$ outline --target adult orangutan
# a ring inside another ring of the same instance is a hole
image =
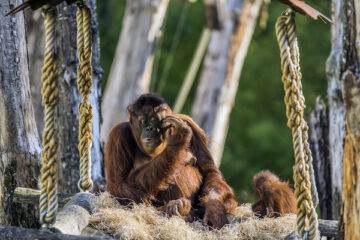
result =
[[[296,200],[288,182],[283,182],[274,174],[267,170],[266,171],[262,171],[256,174],[253,179],[253,185],[256,197],[260,200],[252,205],[253,212],[260,217],[278,217],[288,213],[297,213],[296,204]]]
[[[221,173],[215,165],[209,150],[205,133],[195,124],[191,118],[185,115],[173,114],[169,106],[163,99],[151,94],[144,94],[127,108],[130,117],[129,121],[118,123],[110,132],[106,148],[105,161],[107,172],[107,191],[119,199],[119,203],[126,204],[130,201],[138,203],[142,202],[151,204],[170,215],[178,215],[190,222],[195,218],[201,218],[203,223],[216,228],[220,228],[228,222],[226,214],[231,212],[237,205],[232,189],[226,183]]]

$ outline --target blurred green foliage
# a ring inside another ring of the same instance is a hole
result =
[[[230,125],[222,162],[221,169],[226,179],[236,192],[239,201],[252,201],[251,181],[254,174],[263,169],[269,169],[284,179],[292,181],[292,174],[293,156],[291,132],[286,125],[285,106],[283,100],[284,93],[281,78],[280,60],[274,27],[277,18],[286,7],[276,1],[272,1],[268,11],[270,15],[266,29],[261,29],[257,25],[248,53],[241,76],[235,105],[231,115]],[[186,8],[186,20],[181,32],[180,44],[171,52],[175,32],[185,4],[183,1],[172,0],[170,3],[163,32],[162,44],[157,43],[155,50],[156,57],[155,62],[159,66],[158,71],[153,72],[152,89],[157,89],[166,64],[172,55],[173,61],[166,80],[164,90],[161,95],[172,105],[179,90],[193,55],[205,22],[203,6],[200,0]],[[303,89],[306,99],[306,114],[313,108],[317,95],[325,96],[326,92],[325,63],[330,51],[330,25],[318,21],[314,21],[304,15],[296,14],[297,30],[301,56],[301,65],[303,76]],[[125,1],[111,0],[98,1],[98,13],[101,41],[101,59],[104,72],[104,84],[108,75],[118,39],[125,5]],[[330,2],[323,0],[312,0],[307,2],[325,14],[329,15]],[[184,108],[184,113],[189,114],[196,91],[196,81]]]

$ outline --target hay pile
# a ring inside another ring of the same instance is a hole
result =
[[[230,224],[225,226],[219,230],[210,229],[204,226],[198,221],[191,223],[187,223],[178,217],[173,217],[169,218],[151,206],[147,206],[142,204],[136,205],[131,209],[126,208],[118,204],[119,203],[106,192],[96,198],[94,202],[96,209],[95,213],[91,216],[90,224],[97,229],[112,234],[115,238],[128,239],[195,239],[195,240],[216,239],[282,239],[296,229],[296,216],[293,214],[274,219],[265,218],[260,220],[254,216],[251,210],[251,205],[247,204],[237,207],[234,212],[233,216],[229,216]]]

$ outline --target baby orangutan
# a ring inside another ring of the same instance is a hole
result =
[[[253,178],[253,186],[255,194],[259,201],[252,205],[252,209],[255,214],[260,217],[278,217],[288,213],[297,213],[296,204],[296,200],[288,182],[283,182],[274,174],[267,170],[257,173]]]

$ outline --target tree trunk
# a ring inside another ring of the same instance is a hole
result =
[[[59,136],[59,192],[75,193],[79,191],[77,185],[79,178],[78,125],[79,118],[78,113],[78,105],[81,99],[80,94],[77,89],[77,69],[78,63],[76,43],[76,4],[68,5],[64,3],[58,6],[59,18],[57,26],[57,32],[59,37],[57,41],[58,50],[59,82],[59,101],[57,109],[57,116]],[[92,162],[92,168],[91,170],[92,178],[95,184],[95,191],[99,188],[104,188],[102,181],[104,175],[100,141],[100,129],[101,113],[100,109],[101,95],[101,83],[102,71],[99,60],[100,60],[99,37],[97,28],[96,11],[96,0],[85,1],[91,9],[92,19],[91,23],[92,37],[92,51],[93,81],[92,92],[90,96],[90,101],[93,107],[94,116],[92,130],[93,137],[91,154]]]
[[[37,227],[36,217],[37,213],[34,207],[27,205],[13,204],[13,194],[16,186],[37,188],[39,172],[40,172],[40,158],[41,146],[35,121],[30,92],[28,62],[25,34],[24,15],[20,13],[14,16],[5,17],[4,14],[10,10],[10,6],[14,6],[21,2],[13,0],[0,0],[0,8],[2,13],[0,16],[0,123],[0,224],[5,225],[19,225],[29,227]]]
[[[342,32],[343,30],[341,24],[338,24],[340,20],[336,18],[340,17],[333,16],[334,24],[332,30],[332,50],[326,64],[326,70],[328,81],[328,88],[329,128],[329,150],[331,174],[332,192],[331,196],[332,202],[332,219],[339,220],[340,216],[341,203],[342,181],[342,164],[344,143],[344,139],[346,134],[345,129],[345,109],[343,101],[340,76],[341,78],[342,52]],[[341,1],[337,0],[332,0],[335,4],[335,15],[339,15],[341,11],[340,5]]]
[[[342,16],[344,31],[343,47],[344,53],[343,58],[346,62],[343,66],[341,77],[344,101],[346,112],[346,134],[343,161],[343,187],[342,198],[341,223],[340,230],[345,239],[360,239],[360,150],[360,64],[360,46],[359,42],[360,38],[360,18],[359,14],[360,9],[360,5],[359,1],[351,1],[342,4],[343,9]]]
[[[220,31],[213,31],[207,53],[205,59],[199,85],[197,91],[195,102],[192,111],[192,115],[194,119],[205,131],[210,137],[211,141],[210,148],[217,166],[220,165],[222,155],[227,133],[230,114],[234,103],[243,64],[254,29],[259,10],[261,6],[262,0],[227,0],[226,5],[226,14],[224,28]]]
[[[45,46],[44,30],[44,26],[43,19],[41,15],[41,11],[26,11],[25,13],[27,42],[28,50],[29,68],[30,84],[32,100],[35,116],[37,128],[41,137],[44,127],[44,107],[42,103],[41,86],[42,88],[41,77],[41,70],[43,65],[44,51],[43,46]]]
[[[104,120],[101,131],[101,138],[105,142],[109,132],[116,122],[125,120],[127,117],[126,108],[131,103],[142,93],[148,92],[150,81],[150,74],[144,74],[151,63],[151,55],[155,40],[163,23],[169,0],[127,0],[125,14],[123,20],[123,25],[114,60],[111,69],[105,92],[104,101],[102,105]]]
[[[313,157],[313,163],[316,183],[319,199],[320,214],[321,218],[329,220],[333,219],[332,210],[332,191],[331,166],[330,158],[329,153],[329,117],[328,109],[322,100],[319,97],[316,101],[315,109],[311,112],[308,120],[309,128],[309,138],[310,146]]]
[[[340,136],[338,145],[343,145],[343,139],[346,134],[344,147],[339,160],[343,159],[343,166],[342,171],[343,175],[341,215],[340,224],[340,238],[349,239],[360,239],[360,170],[360,157],[359,153],[360,149],[360,52],[360,14],[360,2],[355,0],[344,1],[334,0],[334,14],[333,18],[335,23],[333,27],[332,44],[333,42],[332,51],[328,64],[328,70],[333,69],[330,76],[331,90],[336,89],[336,98],[343,100],[337,102],[340,110],[338,118],[341,118],[341,125],[333,129],[337,130],[331,136],[335,138]],[[344,111],[346,118],[346,132],[345,131]],[[333,95],[329,95],[329,100],[334,98]],[[340,172],[340,167],[333,170]],[[336,146],[333,150],[337,150]],[[332,126],[330,124],[330,131]]]

